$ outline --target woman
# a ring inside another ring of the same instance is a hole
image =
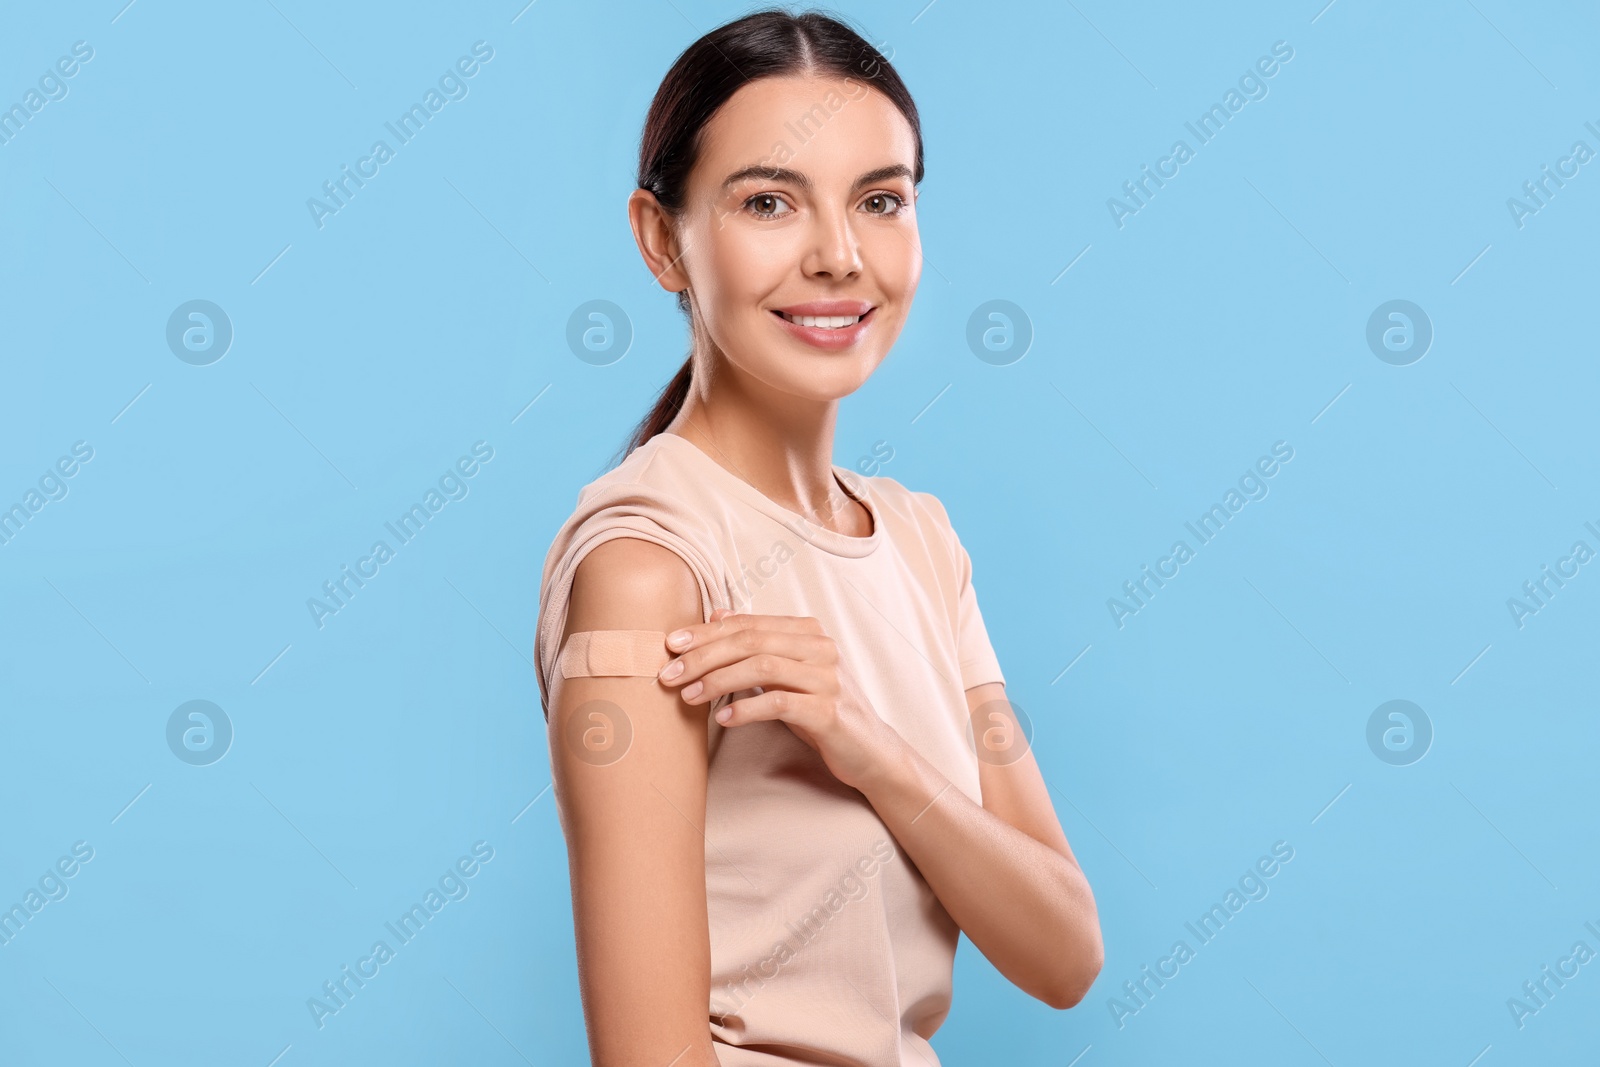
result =
[[[976,600],[969,559],[936,496],[831,465],[837,408],[885,359],[907,316],[922,266],[914,207],[924,166],[917,111],[903,83],[878,50],[833,18],[762,10],[712,31],[683,52],[666,76],[648,113],[629,218],[643,259],[689,317],[694,348],[616,467],[586,486],[546,556],[538,635],[538,669],[561,823],[568,846],[580,983],[594,1064],[696,1067],[827,1063],[882,1067],[939,1062],[927,1040],[946,1017],[960,931],[1018,988],[1059,1009],[1078,1003],[1103,960],[1096,909],[1010,705]]]

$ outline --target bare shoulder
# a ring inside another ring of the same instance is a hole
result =
[[[588,551],[574,572],[565,633],[597,629],[668,629],[702,621],[699,585],[688,563],[676,553],[654,542],[632,537],[615,537]]]

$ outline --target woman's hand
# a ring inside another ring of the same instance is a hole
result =
[[[724,694],[736,695],[716,716],[724,726],[734,727],[761,720],[779,720],[820,755],[830,770],[843,783],[856,788],[875,769],[887,748],[885,731],[892,729],[880,718],[842,660],[838,647],[814,617],[741,614],[719,607],[708,622],[689,626],[668,636],[668,647],[679,654],[657,676],[663,685],[684,687],[679,696],[687,703],[708,705]],[[687,634],[689,639],[674,644],[673,636]]]

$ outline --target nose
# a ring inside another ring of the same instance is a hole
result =
[[[859,274],[862,268],[860,251],[847,209],[830,208],[817,210],[810,235],[810,243],[801,269],[809,276],[840,280]]]

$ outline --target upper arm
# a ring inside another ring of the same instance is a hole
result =
[[[979,748],[979,776],[983,808],[1076,863],[1031,748],[1002,683],[992,681],[965,690],[969,713],[973,714],[974,739]]]
[[[676,691],[647,676],[564,677],[551,677],[549,740],[553,781],[568,853],[580,987],[594,1064],[675,1063],[675,1067],[715,1065],[708,1020],[710,961],[703,837],[707,772],[706,710],[682,703]],[[618,536],[589,551],[575,571],[561,644],[574,632],[622,629],[663,631],[703,621],[698,585],[687,563],[669,549],[640,539]]]

